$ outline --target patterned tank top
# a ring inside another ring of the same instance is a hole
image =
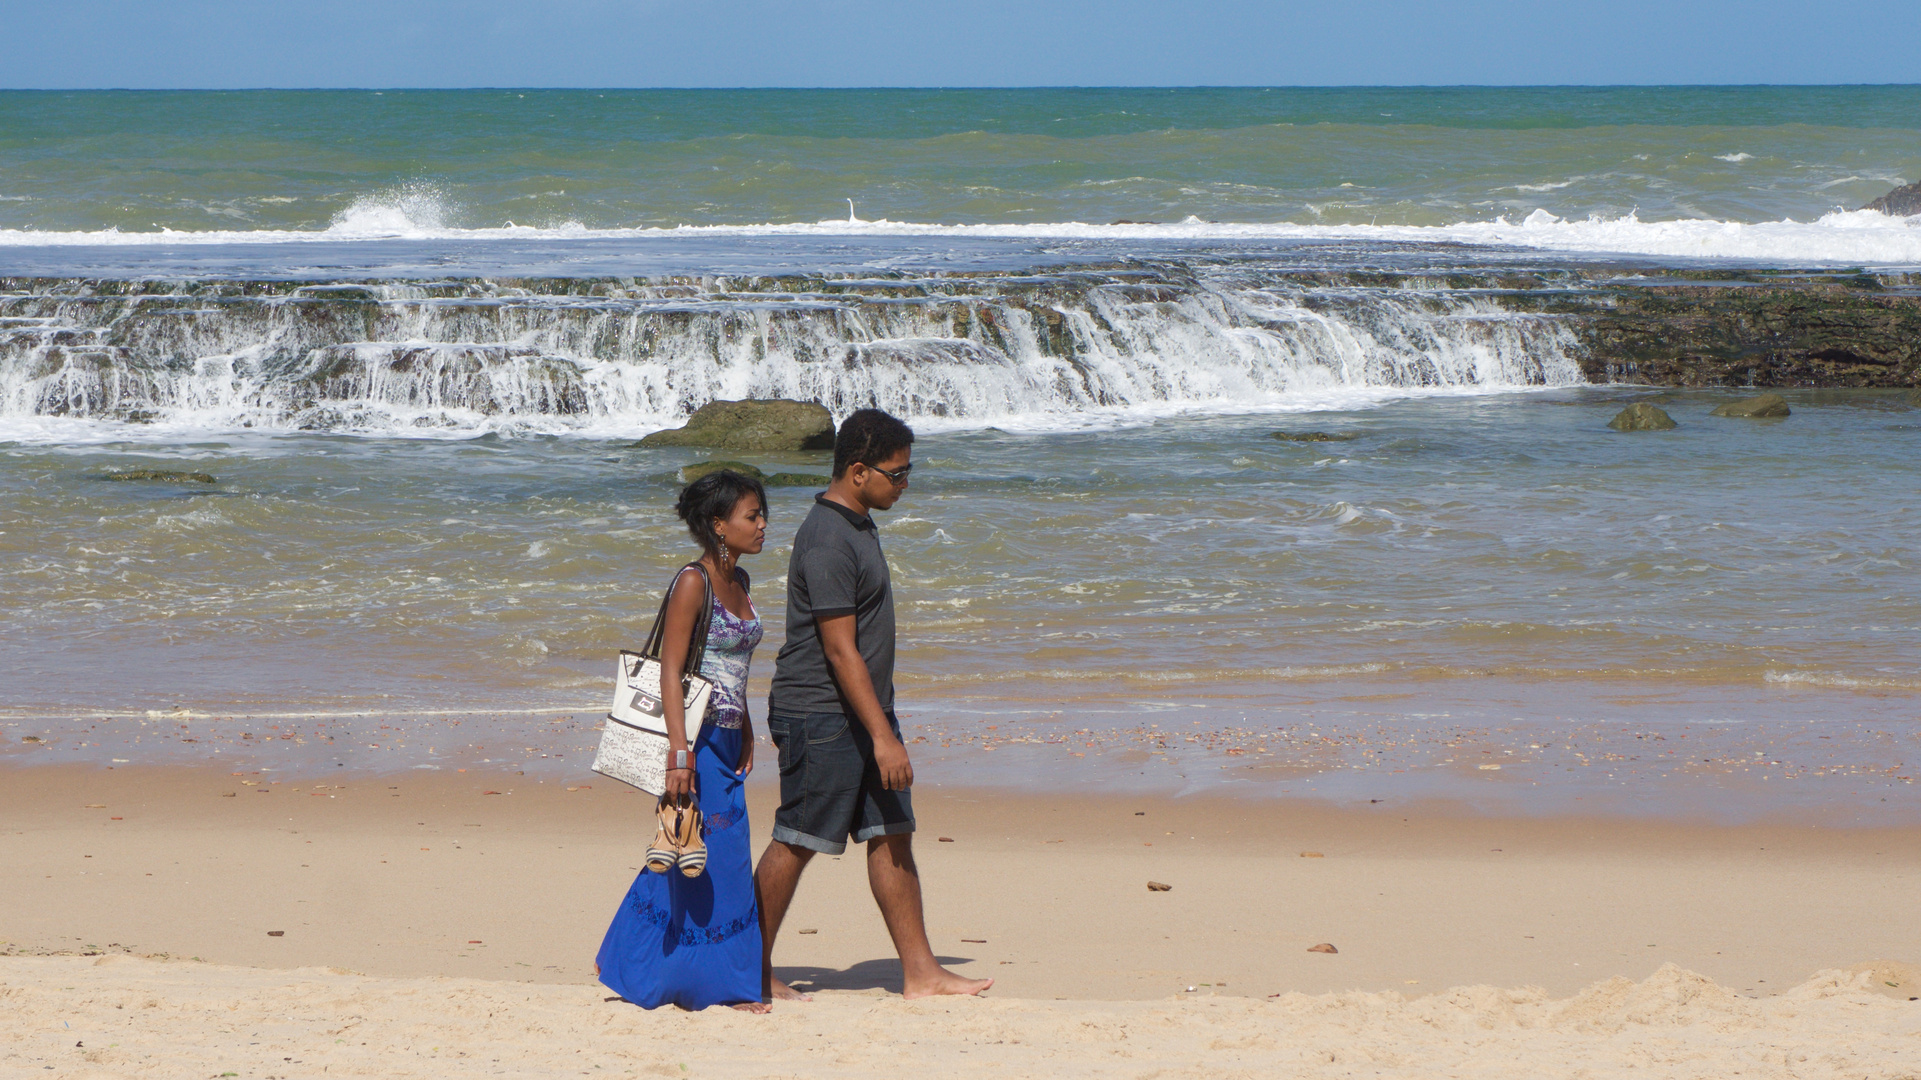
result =
[[[709,717],[716,728],[739,729],[746,712],[746,692],[752,653],[763,638],[763,627],[757,612],[747,620],[734,615],[715,596],[705,652],[699,673],[714,684]],[[743,590],[747,583],[746,574],[739,572]]]

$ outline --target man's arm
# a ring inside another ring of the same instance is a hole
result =
[[[880,704],[865,662],[858,650],[854,614],[849,613],[818,619],[817,630],[827,661],[842,696],[853,710],[855,718],[870,734],[883,787],[889,790],[906,790],[912,787],[913,773],[907,750],[895,734]]]

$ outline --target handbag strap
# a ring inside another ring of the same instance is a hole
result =
[[[699,672],[703,660],[712,616],[714,594],[711,579],[705,567],[697,561],[680,568],[666,592],[642,653],[644,657],[659,660],[665,632],[665,615],[681,573],[690,568],[699,571],[704,583],[704,602],[692,629],[688,658],[683,667],[683,678]]]

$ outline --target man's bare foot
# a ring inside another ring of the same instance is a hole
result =
[[[780,980],[772,979],[769,984],[767,997],[771,1000],[780,1001],[813,1001],[811,995],[795,990]]]
[[[902,997],[909,999],[946,995],[978,995],[990,988],[995,983],[993,979],[968,979],[950,972],[940,967],[934,974],[926,978],[906,981]]]
[[[752,1014],[765,1014],[770,1013],[773,1005],[763,1002],[746,1002],[730,1005],[733,1009]]]

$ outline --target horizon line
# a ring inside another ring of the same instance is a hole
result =
[[[791,92],[982,92],[1052,90],[1108,91],[1271,90],[1480,90],[1763,89],[1886,89],[1921,88],[1921,82],[1787,82],[1777,83],[1629,82],[1621,83],[1476,83],[1134,84],[1020,84],[955,86],[891,85],[663,85],[659,86],[505,85],[418,86],[332,85],[219,87],[111,86],[78,87],[0,86],[0,93],[208,93],[291,92],[457,92],[465,91],[538,92],[573,91],[623,92],[698,91],[731,92],[768,91]]]

